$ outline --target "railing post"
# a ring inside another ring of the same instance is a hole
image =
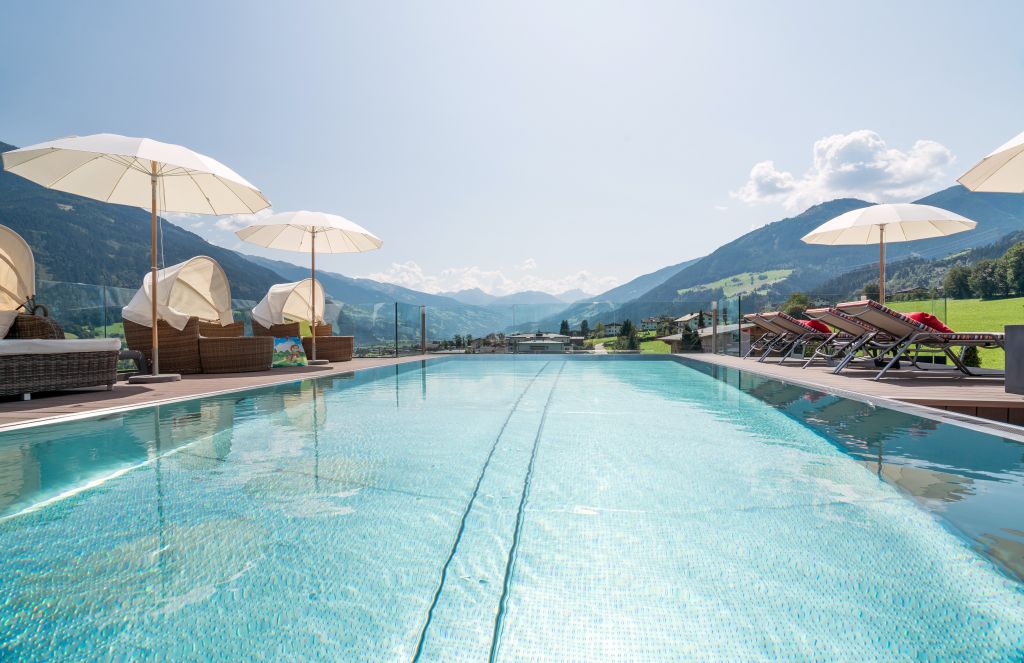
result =
[[[718,320],[718,300],[714,300],[711,307],[712,325],[712,340],[711,344],[712,350],[712,354],[718,354],[718,347],[717,349],[718,342],[717,336]]]
[[[397,300],[394,305],[394,355],[397,359],[399,355],[399,322],[398,318],[399,312],[399,305]]]
[[[427,350],[426,325],[426,306],[421,304],[420,311],[420,332],[421,334],[420,338],[421,354],[425,355]]]
[[[742,357],[744,352],[743,348],[742,309],[742,296],[737,294],[737,336],[738,342],[737,357]]]
[[[107,295],[106,286],[101,285],[102,299],[102,307],[103,315],[102,313],[103,327],[103,337],[106,338],[107,336]]]

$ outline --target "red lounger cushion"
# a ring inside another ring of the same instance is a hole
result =
[[[912,312],[903,314],[909,318],[942,333],[956,333],[947,326],[939,319],[933,315],[925,312]]]
[[[799,323],[813,330],[827,334],[831,334],[831,329],[824,323],[818,320],[798,320]]]

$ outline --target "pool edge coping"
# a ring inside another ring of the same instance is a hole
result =
[[[32,420],[8,424],[0,424],[0,434],[31,428],[112,415],[131,411],[241,392],[250,391],[313,380],[323,379],[328,377],[407,364],[416,361],[425,361],[443,357],[427,355],[414,355],[407,358],[401,358],[397,361],[375,366],[364,366],[347,370],[332,371],[321,375],[311,375],[291,374],[289,378],[263,384],[235,387],[182,396],[169,397],[143,403],[102,408],[81,412],[51,415]]]
[[[825,394],[865,403],[874,407],[881,407],[969,429],[986,434],[1012,439],[1024,444],[1024,427],[960,413],[944,410],[921,404],[908,402],[886,397],[866,394],[846,389],[826,386],[798,378],[781,377],[770,373],[706,361],[688,354],[671,354],[667,356],[684,365],[690,362],[697,362],[707,366],[711,366],[743,372],[784,383],[790,384]]]

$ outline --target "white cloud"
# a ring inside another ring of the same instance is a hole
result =
[[[414,260],[402,263],[392,263],[387,270],[369,274],[365,278],[391,283],[418,290],[433,293],[477,288],[497,296],[528,290],[535,290],[556,294],[578,288],[593,295],[619,285],[619,279],[609,276],[598,276],[586,270],[555,278],[544,278],[528,274],[513,279],[499,270],[484,270],[477,266],[448,268],[437,274],[428,274]]]
[[[249,225],[259,219],[264,218],[273,213],[269,208],[253,214],[238,214],[219,216],[202,215],[198,214],[169,212],[160,214],[162,217],[178,226],[194,230],[201,230],[208,227],[212,221],[212,227],[228,232],[233,232]]]
[[[864,129],[845,134],[837,134],[819,139],[814,145],[812,167],[801,177],[780,169],[770,159],[753,165],[748,181],[738,190],[731,192],[733,197],[750,204],[763,203],[779,203],[789,210],[800,210],[814,204],[841,197],[855,197],[874,202],[905,201],[921,197],[942,185],[955,158],[948,148],[935,141],[918,139],[907,152],[890,147],[876,132]]]
[[[537,263],[535,259],[531,257],[532,258],[528,258],[522,263],[516,267],[519,271],[524,271],[536,269]]]
[[[728,206],[720,205],[714,205],[714,209],[721,212],[728,211]]]
[[[268,209],[252,214],[236,214],[223,216],[219,217],[214,224],[216,228],[233,233],[234,232],[252,224],[257,220],[268,216],[273,213]]]

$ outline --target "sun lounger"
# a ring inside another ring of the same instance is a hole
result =
[[[786,333],[775,326],[764,323],[759,314],[753,313],[743,315],[745,321],[756,326],[762,330],[762,335],[758,338],[752,341],[747,351],[743,356],[744,359],[753,354],[762,352],[771,345],[771,343]]]
[[[831,327],[835,330],[834,334],[820,344],[803,365],[804,369],[817,359],[822,358],[829,366],[834,361],[839,360],[842,366],[834,372],[841,371],[843,367],[855,358],[860,351],[879,347],[879,343],[886,347],[892,341],[888,335],[874,327],[833,307],[809,309],[804,313],[809,317]]]
[[[11,328],[0,342],[0,396],[20,395],[27,400],[32,393],[54,391],[85,387],[103,386],[110,390],[117,377],[117,364],[120,346],[120,339],[65,339],[61,326],[48,317],[32,315],[18,315]]]
[[[781,352],[780,364],[785,362],[795,351],[799,347],[804,347],[806,343],[814,341],[826,341],[833,333],[817,329],[807,325],[798,319],[782,311],[761,314],[762,319],[769,324],[773,324],[788,333],[787,343]],[[767,353],[760,358],[760,362],[767,358]]]
[[[746,314],[744,318],[765,332],[761,339],[756,343],[752,343],[748,352],[744,357],[756,352],[758,356],[758,362],[762,361],[771,353],[786,350],[794,338],[793,334],[765,317],[765,314]]]
[[[913,349],[938,350],[943,352],[964,375],[976,376],[963,362],[960,356],[952,348],[961,348],[961,352],[968,347],[985,348],[1004,348],[1004,334],[991,332],[956,333],[939,331],[872,300],[863,300],[836,305],[840,311],[889,335],[894,340],[882,349],[882,354],[892,352],[892,357],[876,376],[876,380],[880,379],[903,357],[909,358],[916,366],[916,360],[908,353]],[[839,372],[844,364],[834,372]]]

